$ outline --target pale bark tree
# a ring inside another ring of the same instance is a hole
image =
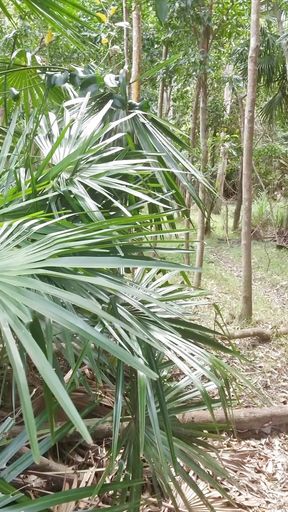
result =
[[[201,170],[204,176],[207,172],[209,154],[208,147],[208,83],[207,64],[209,48],[209,44],[211,32],[210,25],[204,25],[202,30],[200,46],[200,53],[203,59],[202,66],[202,71],[200,77],[201,84],[200,87],[200,133],[201,155]],[[205,228],[205,216],[203,210],[199,208],[197,224],[197,245],[195,266],[199,270],[195,272],[193,285],[198,288],[201,286],[203,262],[204,260],[204,250]],[[201,182],[199,185],[199,197],[203,204],[205,204],[205,187]]]
[[[163,75],[160,81],[159,91],[158,100],[158,115],[161,119],[163,116],[163,109],[166,102],[164,101],[165,99],[166,85],[164,76]],[[164,63],[167,59],[168,55],[168,45],[164,43],[162,53],[162,60]]]
[[[214,208],[214,212],[220,214],[222,206],[224,199],[224,189],[228,160],[229,148],[229,144],[227,143],[225,130],[222,130],[220,137],[220,155],[217,174],[216,183],[216,189],[218,196]],[[233,72],[233,66],[229,64],[225,67],[224,76],[228,79],[224,89],[224,121],[228,119],[230,115],[232,102],[232,94],[233,90],[231,82],[231,76]]]
[[[199,104],[201,88],[201,81],[200,76],[198,76],[196,82],[194,95],[192,104],[191,115],[191,124],[190,141],[192,151],[196,146],[196,140],[197,130],[199,115]],[[190,265],[191,260],[190,255],[190,233],[191,221],[190,217],[191,203],[191,195],[189,191],[190,190],[186,190],[185,197],[185,201],[188,213],[188,217],[186,219],[185,224],[187,231],[185,234],[185,249],[187,252],[185,253],[184,262],[185,264]],[[193,155],[192,160],[193,162]]]
[[[194,96],[192,105],[191,116],[191,130],[190,135],[191,149],[195,148],[196,144],[197,130],[198,125],[199,109],[199,104],[201,88],[201,81],[200,76],[198,76],[196,82]]]
[[[173,120],[175,116],[173,101],[172,97],[173,91],[173,84],[171,83],[166,85],[164,93],[163,115],[164,116],[169,120]]]
[[[127,2],[127,0],[123,0],[123,12],[124,32],[124,56],[125,68],[126,72],[128,71],[129,67],[129,12]]]
[[[141,18],[141,13],[140,0],[134,0],[132,7],[132,59],[131,82],[131,100],[139,104],[141,95],[141,86],[140,77],[141,69],[142,47],[142,41]]]
[[[237,97],[239,108],[239,126],[241,141],[241,150],[239,170],[238,179],[238,186],[236,202],[233,219],[233,228],[232,226],[233,231],[238,230],[239,226],[241,212],[242,204],[242,189],[243,167],[243,157],[244,135],[245,109],[244,108],[244,98],[238,95]]]
[[[243,205],[242,228],[241,238],[242,250],[242,290],[240,318],[247,321],[252,318],[252,252],[251,229],[252,193],[253,144],[254,136],[255,113],[257,84],[257,74],[258,60],[260,41],[260,6],[261,0],[252,0],[251,11],[250,46],[248,60],[248,73],[247,96],[245,112],[244,140],[243,157],[243,180],[242,184],[243,198]]]

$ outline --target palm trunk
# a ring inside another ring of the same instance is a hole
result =
[[[203,28],[201,40],[200,50],[206,62],[203,63],[204,69],[201,74],[200,112],[200,132],[201,154],[201,170],[204,176],[207,172],[208,160],[208,97],[207,63],[210,32],[210,26],[204,26]],[[199,208],[197,227],[197,241],[196,260],[195,265],[198,270],[195,274],[194,281],[194,286],[198,288],[201,286],[203,261],[204,261],[204,249],[205,227],[205,215],[202,209]],[[205,186],[200,182],[199,189],[199,196],[204,206],[205,204]]]
[[[141,69],[142,45],[141,20],[141,15],[140,0],[134,0],[132,10],[132,60],[131,83],[132,81],[131,90],[131,98],[133,102],[140,103],[141,91],[140,75]]]
[[[221,212],[222,204],[224,200],[224,189],[228,159],[228,146],[226,140],[225,142],[226,134],[223,130],[221,134],[220,156],[217,175],[216,182],[216,189],[218,196],[214,208],[214,213],[220,214]],[[230,114],[232,101],[232,87],[230,82],[228,81],[225,87],[224,92],[224,105],[225,109],[224,120],[227,120]],[[231,75],[233,70],[233,66],[227,64],[225,71],[225,75],[229,78]]]
[[[255,112],[257,84],[257,69],[260,39],[260,0],[252,0],[251,11],[251,22],[250,45],[248,61],[248,74],[247,97],[245,112],[244,141],[243,156],[243,186],[242,184],[243,204],[242,235],[241,239],[242,247],[242,293],[240,318],[247,321],[252,318],[252,254],[251,231],[252,190],[253,143],[254,135]]]
[[[164,96],[165,92],[165,79],[166,78],[162,77],[160,83],[159,89],[158,104],[158,115],[161,119],[163,116]],[[168,55],[168,45],[164,44],[163,49],[162,56],[162,60],[164,63],[167,59]]]
[[[127,0],[123,0],[123,12],[124,32],[124,52],[125,70],[128,71],[129,67],[129,26],[128,28],[129,20],[129,13],[128,9]]]

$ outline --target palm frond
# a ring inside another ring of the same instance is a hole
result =
[[[10,1],[11,7],[7,6],[7,2],[0,0],[0,9],[13,25],[14,12],[18,12],[21,16],[30,15],[43,19],[49,25],[66,37],[77,47],[84,48],[84,43],[81,39],[81,30],[77,28],[83,26],[90,30],[91,26],[87,19],[87,15],[95,23],[100,22],[101,18],[96,15],[84,6],[83,2],[76,0],[24,0],[20,2],[17,0]]]

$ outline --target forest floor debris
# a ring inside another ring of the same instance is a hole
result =
[[[288,435],[283,433],[269,435],[269,431],[266,437],[259,439],[251,439],[239,440],[227,435],[221,446],[220,454],[225,466],[229,467],[237,482],[241,481],[241,488],[227,482],[227,487],[238,506],[246,508],[251,512],[288,512]],[[235,342],[246,360],[242,362],[235,360],[232,364],[249,378],[257,389],[265,393],[266,400],[247,389],[240,391],[240,401],[241,407],[276,405],[286,405],[288,401],[288,373],[287,369],[288,351],[288,335],[267,343],[259,343],[259,340],[251,339],[240,340]],[[273,244],[268,242],[254,242],[253,246],[255,319],[252,325],[266,328],[279,327],[287,322],[285,314],[288,310],[288,253],[277,250]],[[243,327],[238,321],[241,287],[241,249],[238,243],[218,243],[213,239],[207,242],[207,259],[205,267],[203,286],[209,289],[214,302],[219,306],[227,327],[232,330]],[[215,318],[212,308],[206,307],[204,314],[201,308],[201,321],[208,322],[210,326],[215,327]]]

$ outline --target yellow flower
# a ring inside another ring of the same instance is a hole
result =
[[[105,14],[98,12],[97,11],[96,16],[97,18],[104,23],[108,22],[107,21],[107,16]]]
[[[110,16],[112,16],[116,13],[117,9],[117,7],[115,6],[113,6],[111,7],[109,12]]]
[[[107,45],[109,42],[108,38],[106,37],[102,37],[101,40],[102,45]]]
[[[51,30],[50,28],[44,38],[44,42],[46,46],[50,44],[53,40],[54,39],[54,35],[52,31]]]

